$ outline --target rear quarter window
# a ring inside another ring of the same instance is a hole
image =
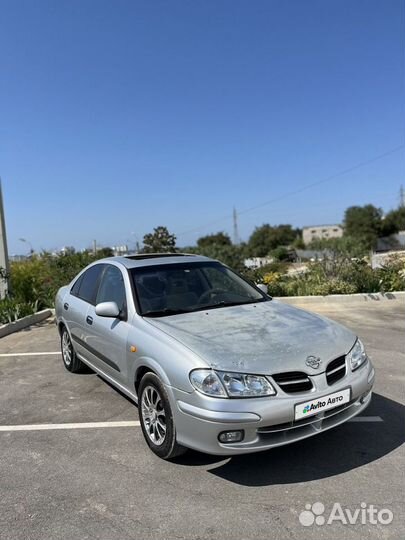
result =
[[[75,296],[78,296],[78,294],[80,287],[84,274],[82,274],[75,282],[70,291],[71,294]]]

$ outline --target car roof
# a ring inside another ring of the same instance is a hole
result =
[[[141,254],[126,256],[119,256],[106,258],[96,262],[107,262],[114,261],[124,266],[129,269],[134,268],[167,264],[192,263],[214,261],[214,260],[203,256],[184,253],[144,253],[146,254]]]

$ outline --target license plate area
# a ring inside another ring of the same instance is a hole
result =
[[[349,402],[351,397],[351,388],[347,388],[342,390],[311,400],[295,405],[295,420],[298,420],[315,415],[342,405]]]

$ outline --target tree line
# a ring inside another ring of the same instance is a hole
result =
[[[271,225],[267,223],[255,228],[247,241],[237,245],[233,244],[229,235],[222,231],[200,237],[195,246],[184,246],[180,251],[199,254],[218,259],[237,269],[243,267],[243,260],[249,257],[265,257],[271,255],[276,259],[281,260],[288,258],[289,249],[326,249],[330,247],[335,248],[340,245],[347,251],[352,251],[354,256],[365,254],[376,247],[378,238],[391,236],[400,231],[405,229],[405,207],[402,206],[389,212],[384,216],[382,209],[370,204],[362,206],[352,206],[346,209],[343,222],[344,238],[315,240],[310,245],[305,246],[302,239],[302,229],[294,227],[290,224]],[[169,232],[165,226],[159,226],[151,233],[145,235],[143,239],[143,253],[162,252],[174,252],[178,249],[175,235]]]

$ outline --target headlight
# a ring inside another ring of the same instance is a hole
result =
[[[264,376],[256,375],[223,372],[219,372],[218,374],[222,381],[225,387],[227,392],[230,397],[256,397],[273,395],[276,393],[272,385]]]
[[[273,387],[266,377],[258,375],[243,374],[230,372],[217,372],[207,369],[197,369],[190,373],[190,380],[194,387],[201,392],[207,395],[219,397],[258,397],[275,395],[275,391]]]
[[[352,371],[358,369],[361,365],[365,363],[367,359],[367,354],[363,344],[358,338],[348,355]]]

